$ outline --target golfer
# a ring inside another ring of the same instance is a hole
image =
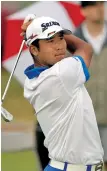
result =
[[[35,19],[31,22],[27,28],[26,32],[27,46],[29,47],[29,51],[34,60],[34,64],[25,69],[24,74],[25,72],[26,78],[24,88],[24,97],[32,104],[34,108],[36,113],[37,119],[45,136],[44,146],[48,149],[50,161],[44,170],[47,171],[93,171],[102,170],[103,166],[103,151],[101,143],[97,125],[94,111],[91,99],[85,87],[84,83],[89,80],[90,74],[89,76],[88,68],[90,64],[92,56],[92,48],[89,44],[74,36],[73,36],[71,32],[62,28],[59,22],[52,18],[43,16]],[[73,54],[69,57],[65,58],[67,49]]]

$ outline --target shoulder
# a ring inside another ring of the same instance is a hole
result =
[[[81,61],[82,57],[75,55],[76,56],[72,56],[65,58],[59,62],[58,61],[59,66],[61,64],[66,64],[71,65],[71,64],[74,65]],[[65,66],[66,66],[67,65],[65,65]]]
[[[81,75],[85,75],[86,80],[87,82],[90,76],[89,71],[88,73],[88,69],[85,63],[83,58],[80,56],[76,56],[78,55],[70,57],[64,59],[58,63],[59,65],[59,75],[61,76],[65,76],[69,78],[70,76],[70,78],[74,78],[76,79],[79,75],[83,76]]]
[[[81,63],[80,58],[79,58],[76,56],[71,56],[73,57],[68,57],[64,59],[57,63],[57,65],[58,73],[62,75],[65,74],[69,75],[67,74],[70,72],[71,73],[72,72],[76,72],[79,67],[80,67]]]

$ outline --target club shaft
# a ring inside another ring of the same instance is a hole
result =
[[[5,89],[2,97],[1,102],[2,103],[5,97],[9,87],[10,83],[11,80],[15,70],[18,62],[23,48],[25,41],[26,40],[23,40],[21,46],[17,57],[12,71],[11,73],[8,81]]]

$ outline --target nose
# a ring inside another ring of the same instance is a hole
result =
[[[62,50],[63,48],[63,46],[61,42],[59,41],[57,41],[55,45],[55,48],[58,50]]]

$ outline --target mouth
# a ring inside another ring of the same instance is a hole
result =
[[[62,53],[54,55],[57,57],[62,57],[60,56],[64,57],[63,56],[65,57],[65,53]]]
[[[55,55],[55,56],[57,60],[61,60],[65,58],[65,54],[58,54],[60,55]]]

